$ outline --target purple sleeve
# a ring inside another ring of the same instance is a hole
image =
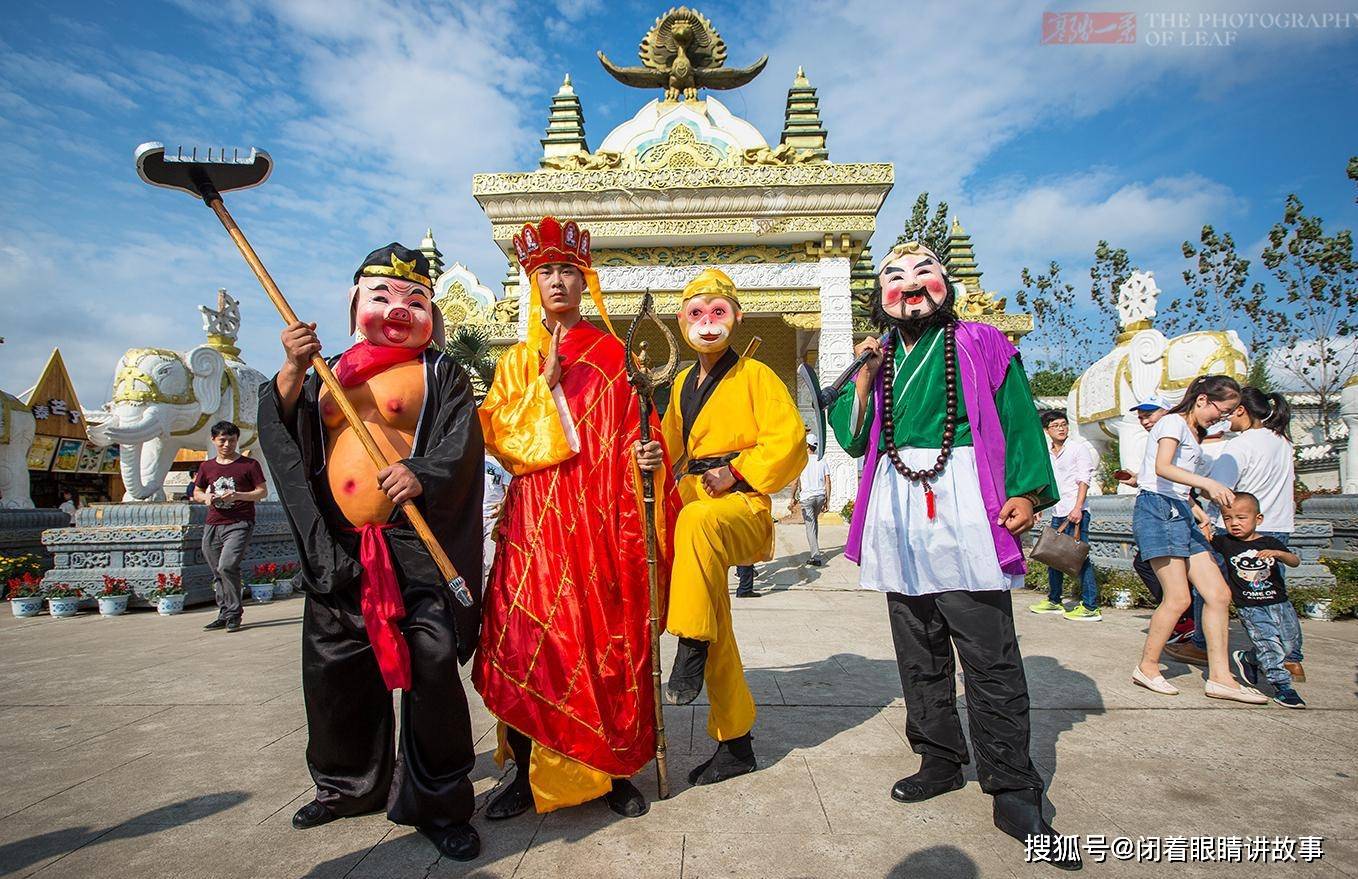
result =
[[[207,468],[206,460],[198,469],[195,476],[193,484],[200,489],[206,489],[208,485],[208,481],[206,472]]]
[[[259,488],[265,485],[265,479],[262,467],[257,459],[250,458],[249,474],[252,481],[251,490]]]

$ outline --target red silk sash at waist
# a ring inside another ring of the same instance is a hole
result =
[[[392,525],[367,523],[354,530],[360,535],[360,561],[362,568],[360,584],[360,606],[369,640],[385,684],[389,690],[400,689],[408,692],[411,688],[411,666],[408,646],[398,625],[405,615],[404,604],[386,540],[382,532]]]

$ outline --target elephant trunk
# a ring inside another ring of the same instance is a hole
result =
[[[139,442],[134,444],[122,444],[120,448],[120,469],[125,488],[124,501],[132,501],[147,500],[147,494],[141,478],[141,468],[142,446]]]
[[[88,432],[92,440],[102,445],[118,444],[124,447],[141,444],[161,435],[164,431],[162,420],[158,409],[150,406],[137,421],[126,425],[112,420],[89,428]]]

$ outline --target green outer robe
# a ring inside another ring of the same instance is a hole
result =
[[[903,345],[895,346],[895,386],[892,391],[895,443],[897,448],[941,448],[945,414],[946,391],[942,328],[929,329],[908,352]],[[1017,357],[1011,360],[995,400],[1005,439],[1005,487],[1008,498],[1029,494],[1038,499],[1034,509],[1041,510],[1056,504],[1059,496],[1046,442],[1023,366]],[[853,457],[865,456],[875,412],[869,397],[867,414],[856,432],[852,428],[855,394],[851,386],[832,405],[828,418],[839,444]],[[953,446],[960,447],[973,445],[959,381],[958,418]]]

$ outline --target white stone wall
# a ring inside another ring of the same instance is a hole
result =
[[[818,262],[819,272],[821,327],[817,363],[817,371],[823,382],[829,382],[853,361],[853,337],[850,288],[850,260],[846,257],[825,257]],[[838,512],[846,501],[855,497],[858,479],[857,461],[839,446],[829,428],[824,458],[830,471],[832,488],[828,506],[829,512]]]

